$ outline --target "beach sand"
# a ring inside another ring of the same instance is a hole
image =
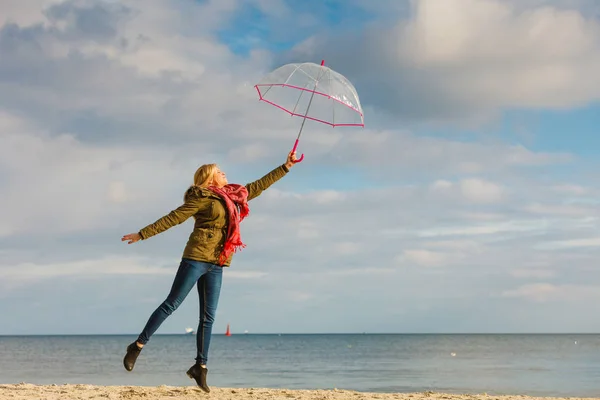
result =
[[[302,390],[238,388],[211,388],[211,392],[207,394],[194,386],[178,387],[168,386],[150,387],[128,386],[58,385],[35,385],[22,383],[0,385],[0,400],[43,400],[132,399],[157,400],[170,399],[195,399],[208,398],[222,400],[288,400],[292,399],[305,400],[390,400],[394,399],[411,400],[459,399],[466,400],[508,400],[559,399],[561,398],[518,396],[498,396],[482,394],[474,395],[459,395],[430,392],[418,393],[369,393],[341,390]],[[571,397],[571,400],[580,399]]]

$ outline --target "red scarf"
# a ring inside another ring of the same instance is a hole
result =
[[[207,188],[221,197],[225,202],[229,217],[227,237],[219,259],[221,265],[235,252],[240,248],[247,247],[242,243],[240,231],[240,222],[249,214],[249,207],[247,202],[248,192],[245,186],[234,184],[228,184],[222,188],[218,188],[214,186]]]

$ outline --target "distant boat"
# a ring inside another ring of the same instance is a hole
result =
[[[227,328],[225,334],[225,336],[231,336],[230,327],[229,323],[228,325],[227,323]]]
[[[193,329],[194,328],[189,328],[189,327],[185,329],[186,335],[193,335],[195,333]]]

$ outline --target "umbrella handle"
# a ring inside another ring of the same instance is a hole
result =
[[[295,152],[297,148],[299,140],[300,139],[296,139],[295,144],[292,150],[292,152]],[[304,154],[302,154],[300,158],[295,161],[294,162],[294,163],[298,163],[302,161],[304,157]]]

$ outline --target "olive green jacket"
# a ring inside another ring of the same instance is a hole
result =
[[[228,214],[223,201],[220,197],[208,189],[204,188],[191,187],[186,194],[184,204],[156,221],[140,230],[139,233],[144,241],[145,240],[185,221],[190,217],[194,216],[195,222],[193,231],[190,235],[182,257],[219,265],[219,256],[226,240],[228,227]],[[285,164],[278,167],[260,179],[245,185],[248,192],[248,201],[258,196],[265,190],[288,173],[288,169]],[[225,262],[222,266],[230,266],[232,255]]]

